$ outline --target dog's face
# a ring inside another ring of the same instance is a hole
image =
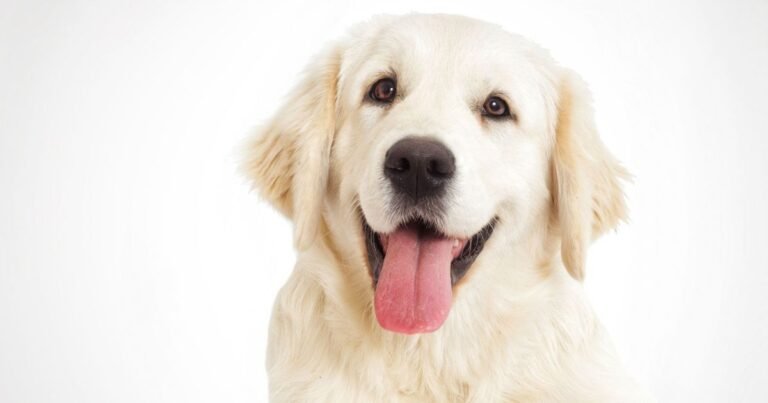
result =
[[[509,242],[528,235],[533,222],[555,222],[554,236],[561,238],[564,262],[574,276],[581,277],[585,246],[593,236],[614,225],[624,212],[616,177],[622,172],[602,147],[593,130],[589,109],[577,79],[558,67],[537,47],[492,25],[460,17],[416,15],[381,19],[358,27],[348,39],[329,49],[310,70],[307,78],[251,150],[248,168],[266,196],[295,220],[299,247],[311,245],[322,217],[352,216],[356,219],[326,223],[327,228],[356,234],[363,239],[365,261],[374,290],[377,321],[386,329],[406,333],[429,332],[440,327],[450,311],[456,283],[463,278],[494,233],[501,230]],[[327,209],[348,209],[339,214]]]
[[[334,159],[344,166],[345,184],[358,197],[365,220],[378,233],[390,233],[406,221],[418,219],[432,224],[444,234],[461,239],[472,237],[505,210],[505,221],[518,228],[532,206],[541,206],[547,197],[548,156],[552,145],[555,92],[547,72],[536,68],[525,55],[519,40],[495,27],[480,23],[455,24],[453,20],[425,24],[419,19],[408,19],[385,28],[373,38],[347,51],[341,67],[340,98],[343,121],[337,136]]]

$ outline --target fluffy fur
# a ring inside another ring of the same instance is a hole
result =
[[[544,50],[493,25],[462,17],[439,15],[410,15],[377,18],[362,24],[318,55],[283,107],[248,146],[244,168],[262,195],[295,223],[295,243],[299,252],[295,269],[276,300],[269,333],[268,366],[271,401],[278,402],[616,402],[648,401],[648,396],[625,375],[583,293],[581,283],[588,244],[625,217],[625,206],[619,181],[627,175],[597,137],[586,87],[576,74],[555,64]],[[392,144],[408,135],[430,135],[447,145],[456,154],[457,172],[441,229],[456,236],[470,236],[495,216],[499,218],[497,228],[465,278],[455,287],[453,307],[445,324],[434,333],[407,336],[382,330],[374,318],[372,281],[368,271],[361,222],[362,216],[377,232],[391,232],[399,223],[389,207],[393,194],[382,174],[383,155]],[[386,108],[365,101],[370,85],[385,74],[398,76],[398,101]],[[505,93],[518,121],[490,121],[479,114],[479,107],[491,91]]]

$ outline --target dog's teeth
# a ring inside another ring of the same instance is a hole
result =
[[[454,239],[453,244],[453,246],[454,248],[459,246],[459,241],[458,239]]]

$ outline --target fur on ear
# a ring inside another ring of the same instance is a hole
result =
[[[316,237],[322,216],[323,196],[328,182],[331,148],[336,126],[336,100],[342,50],[336,45],[321,53],[305,71],[304,77],[272,119],[260,129],[255,137],[247,146],[243,170],[263,197],[294,222],[294,242],[299,251],[308,248]]]
[[[586,257],[586,251],[591,241],[607,231],[616,227],[618,223],[626,218],[626,207],[620,180],[629,180],[629,174],[608,151],[598,136],[593,118],[590,95],[583,80],[571,71],[566,71],[560,82],[555,146],[553,153],[553,196],[561,238],[561,254],[566,270],[577,280],[583,280]]]

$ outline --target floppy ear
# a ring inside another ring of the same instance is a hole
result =
[[[583,81],[574,72],[566,71],[560,82],[555,146],[553,154],[554,200],[561,237],[561,253],[564,264],[571,276],[578,280],[583,280],[586,251],[591,241],[606,231],[615,228],[618,223],[626,217],[626,208],[620,180],[629,178],[628,173],[607,150],[598,136],[594,123],[590,95]]]
[[[259,130],[256,137],[248,144],[243,169],[263,197],[294,222],[294,242],[300,250],[310,246],[317,233],[322,214],[323,196],[328,182],[331,147],[335,131],[337,85],[342,53],[340,47],[334,46],[319,55],[306,70],[302,80],[273,118]]]

